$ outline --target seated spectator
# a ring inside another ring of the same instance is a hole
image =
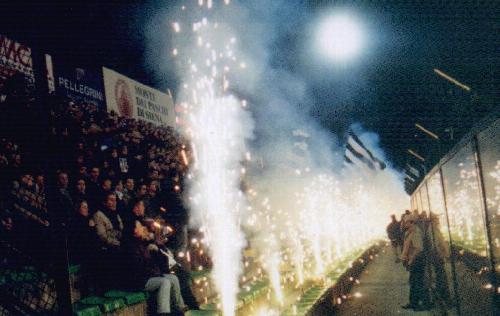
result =
[[[131,237],[126,239],[128,242],[124,244],[124,253],[127,265],[127,279],[130,287],[137,289],[144,289],[150,292],[156,291],[157,305],[157,311],[158,315],[168,315],[173,312],[172,304],[181,312],[185,312],[189,309],[184,303],[178,278],[174,275],[169,273],[167,259],[156,245],[151,243],[146,239],[144,239],[144,227],[137,220]]]
[[[120,248],[123,228],[123,224],[116,207],[116,195],[113,193],[109,193],[104,198],[103,204],[93,217],[94,222],[98,239],[99,251],[99,260],[93,268],[96,272],[96,278],[99,282],[98,287],[102,289],[110,288],[119,285],[120,276],[116,268],[121,265]]]
[[[87,264],[93,257],[96,249],[95,224],[89,215],[89,209],[86,200],[82,200],[77,203],[76,212],[71,218],[69,228],[69,238],[70,260],[75,263]]]
[[[104,198],[102,207],[95,213],[93,217],[96,227],[96,231],[98,236],[101,241],[101,245],[103,249],[115,249],[119,248],[122,234],[123,226],[122,220],[117,212],[116,205],[116,195],[113,193],[108,193]]]
[[[114,192],[117,196],[118,200],[123,201],[124,194],[124,190],[123,181],[121,180],[117,180],[115,185]]]
[[[84,179],[83,178],[79,178],[76,182],[75,189],[73,195],[73,200],[78,203],[78,202],[85,201],[87,200],[86,189],[86,183]]]
[[[111,151],[110,156],[108,160],[110,168],[114,173],[116,175],[121,175],[120,164],[120,160],[118,156],[118,151],[116,148],[112,148]]]
[[[148,190],[147,189],[147,185],[143,184],[140,184],[139,187],[138,186],[135,196],[136,194],[136,198],[140,199],[144,199],[147,195]]]
[[[59,172],[58,176],[58,180],[57,184],[58,188],[57,194],[58,210],[65,220],[63,221],[67,222],[69,215],[73,213],[74,205],[73,200],[68,191],[68,182],[69,184],[68,174],[65,172]]]
[[[158,190],[157,181],[151,181],[147,187],[147,193],[145,197],[144,198],[146,210],[146,216],[150,218],[156,218],[160,217],[160,200],[158,196]]]
[[[124,224],[124,235],[132,236],[132,233],[135,228],[135,222],[137,221],[143,224],[145,213],[145,209],[143,200],[139,199],[135,199],[130,201],[129,206],[129,211],[125,213],[123,220]],[[125,233],[127,230],[128,234]]]
[[[135,180],[131,178],[127,178],[125,184],[125,186],[123,192],[123,199],[126,204],[128,204],[131,199],[135,197],[134,190],[135,185],[134,181]]]
[[[12,217],[9,211],[3,211],[1,212],[0,213],[0,240],[6,241],[12,245],[14,241],[15,236],[13,228],[13,222]]]
[[[77,174],[76,172],[76,177],[78,178],[87,179],[88,177],[87,171],[87,167],[85,166],[80,166],[78,169]]]
[[[39,195],[44,197],[45,195],[45,188],[44,175],[41,173],[37,173],[35,177],[35,192]]]
[[[99,202],[99,197],[101,197],[101,189],[99,184],[100,178],[100,169],[97,167],[92,167],[90,173],[89,177],[86,182],[86,191],[88,198],[88,202],[91,209],[96,209],[100,207]]]

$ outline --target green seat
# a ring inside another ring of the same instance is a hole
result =
[[[215,303],[211,303],[209,304],[201,304],[200,306],[200,310],[209,311],[216,311],[217,309],[217,305]]]
[[[187,312],[184,314],[187,316],[219,316],[219,314],[217,311],[211,310],[191,310]]]
[[[81,266],[77,264],[72,264],[74,265],[70,265],[68,271],[69,269],[69,274],[71,275],[76,274],[81,270]]]
[[[126,307],[124,299],[118,298],[112,298],[107,300],[106,301],[102,306],[101,304],[102,311],[105,313],[107,313]]]
[[[145,293],[141,292],[128,292],[115,290],[111,290],[104,294],[104,297],[109,298],[119,298],[123,299],[126,305],[131,306],[129,305],[134,305],[145,301],[146,297]]]
[[[80,303],[87,305],[98,305],[100,308],[102,312],[107,313],[120,309],[126,306],[125,303],[124,299],[120,298],[105,298],[93,296],[90,296],[80,300]]]
[[[201,278],[209,275],[211,271],[212,270],[206,269],[205,270],[197,271],[191,271],[190,274],[191,280],[193,280]]]
[[[34,271],[32,272],[36,271],[36,268],[33,266],[24,266],[24,270],[29,271]]]
[[[105,301],[105,299],[101,297],[93,296],[88,296],[90,297],[86,297],[80,300],[79,303],[87,305],[100,305],[104,303]]]
[[[98,305],[87,305],[77,303],[73,305],[74,315],[77,316],[98,316],[102,315],[102,313]]]
[[[19,272],[17,272],[13,271],[9,273],[9,278],[14,282],[27,282],[32,281],[35,277],[34,273],[29,271]]]

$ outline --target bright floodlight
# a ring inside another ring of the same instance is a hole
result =
[[[320,25],[318,31],[317,38],[321,52],[324,56],[334,60],[335,61],[345,61],[355,56],[361,49],[363,38],[362,30],[354,19],[345,14],[327,17]]]

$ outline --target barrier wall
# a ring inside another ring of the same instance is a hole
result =
[[[467,134],[426,176],[411,196],[411,204],[413,209],[436,214],[440,220],[442,233],[447,239],[453,249],[469,258],[473,257],[479,264],[478,268],[482,271],[490,271],[490,287],[497,299],[500,292],[500,288],[498,284],[498,276],[500,272],[500,139],[500,118],[497,110]]]

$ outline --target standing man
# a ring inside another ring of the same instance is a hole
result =
[[[403,265],[408,269],[410,274],[409,279],[410,290],[409,297],[409,303],[402,307],[405,309],[412,309],[416,311],[420,311],[427,310],[429,306],[429,298],[424,284],[425,276],[425,257],[423,254],[423,235],[421,230],[416,224],[418,218],[414,215],[409,215],[405,218],[406,232],[401,259],[403,261]]]
[[[388,225],[386,229],[388,237],[391,242],[391,245],[393,249],[395,257],[395,261],[396,263],[400,262],[398,250],[399,246],[400,238],[401,231],[400,233],[400,224],[397,220],[395,215],[394,214],[390,216],[392,220],[390,224]]]

